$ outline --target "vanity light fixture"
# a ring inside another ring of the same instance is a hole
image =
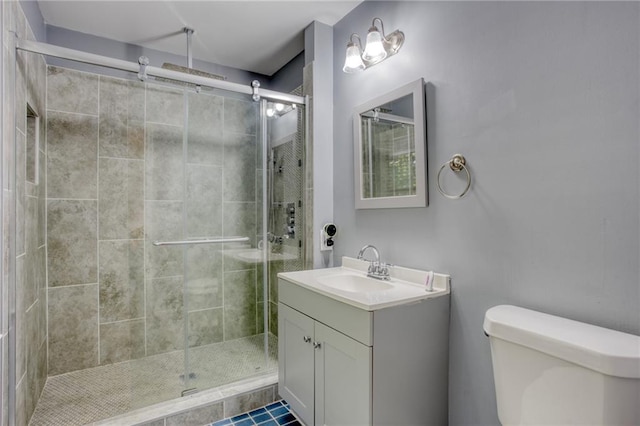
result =
[[[366,40],[366,46],[364,51],[362,55],[363,59],[372,62],[379,62],[387,57],[387,53],[383,45],[383,37],[378,29],[375,25],[375,20],[379,18],[375,18],[373,22],[371,27],[369,28]],[[381,27],[383,22],[380,19]]]
[[[362,57],[362,53],[360,39],[359,34],[353,33],[350,38],[350,41],[347,45],[345,63],[342,70],[346,73],[352,73],[364,70],[366,67],[363,61]]]
[[[355,33],[351,35],[350,40],[347,46],[345,62],[343,69],[344,73],[354,73],[363,70],[376,64],[393,55],[399,51],[404,41],[404,33],[399,30],[397,30],[388,35],[384,36],[384,28],[382,20],[376,17],[372,20],[372,25],[369,29],[366,41],[366,45],[363,53],[359,35]],[[375,25],[377,20],[379,22],[381,30]]]

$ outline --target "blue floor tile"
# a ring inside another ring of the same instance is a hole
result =
[[[266,414],[267,412],[267,410],[263,407],[264,408],[259,408],[252,411],[248,413],[251,417],[254,417],[262,414]]]
[[[235,423],[236,422],[241,421],[239,420],[250,419],[249,414],[245,413],[238,415],[231,418],[231,421]]]
[[[268,405],[265,407],[267,410],[271,410],[275,408],[282,407],[282,403],[279,401]]]
[[[271,415],[269,415],[266,411],[262,414],[256,415],[252,415],[252,418],[257,424],[268,421],[273,419]]]
[[[275,418],[283,415],[289,412],[289,411],[286,407],[282,406],[278,407],[280,408],[274,408],[276,409],[269,410],[270,414]]]
[[[298,426],[304,426],[290,411],[290,406],[283,400],[275,402],[263,407],[258,408],[249,412],[240,414],[233,417],[218,421],[210,425],[211,426]]]
[[[295,416],[289,412],[288,412],[282,416],[276,418],[276,422],[277,421],[279,425],[285,425],[292,422],[296,420]]]

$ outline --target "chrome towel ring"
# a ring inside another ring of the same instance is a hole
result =
[[[463,197],[467,193],[470,188],[471,182],[471,176],[469,171],[465,164],[466,164],[465,158],[460,154],[455,154],[451,159],[443,164],[439,170],[437,177],[437,188],[441,194],[447,198],[452,199],[458,199]],[[467,183],[466,187],[461,194],[457,195],[451,195],[446,193],[442,188],[440,180],[442,171],[444,170],[447,164],[451,170],[456,173],[462,170],[466,171],[467,177]]]

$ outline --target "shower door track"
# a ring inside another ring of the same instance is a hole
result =
[[[140,71],[140,64],[118,59],[39,42],[16,38],[16,49],[43,55],[115,69],[137,73]],[[246,85],[199,76],[147,65],[145,69],[147,75],[203,86],[220,89],[251,95],[255,93],[254,88]],[[267,99],[306,105],[303,97],[265,89],[260,89],[259,96]]]

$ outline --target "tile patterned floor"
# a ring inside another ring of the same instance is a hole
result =
[[[302,422],[296,418],[290,410],[289,404],[282,400],[273,403],[261,408],[229,418],[212,423],[210,426],[286,426],[305,426]]]
[[[129,361],[72,372],[48,378],[29,426],[79,426],[116,416],[163,401],[179,398],[186,385],[180,375],[184,372],[184,350]],[[269,335],[269,363],[265,366],[264,335],[249,337],[190,349],[190,363],[196,379],[191,379],[188,387],[207,389],[250,377],[257,372],[264,373],[277,371],[277,337]]]

